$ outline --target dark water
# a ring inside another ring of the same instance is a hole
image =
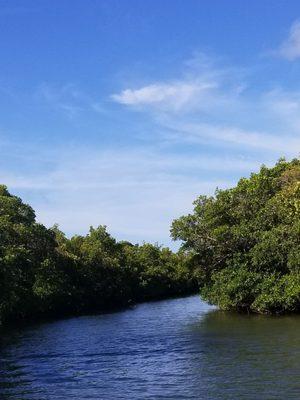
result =
[[[0,351],[0,399],[34,400],[131,399],[229,399],[300,399],[300,317],[269,317],[232,315],[217,311],[201,302],[197,296],[187,298],[163,301],[139,305],[135,309],[106,315],[81,317],[41,324],[2,335]]]

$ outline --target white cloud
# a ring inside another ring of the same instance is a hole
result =
[[[192,201],[200,194],[212,194],[216,186],[225,187],[233,185],[240,176],[246,176],[262,163],[270,165],[281,156],[296,156],[300,147],[300,91],[293,92],[277,88],[267,92],[251,91],[251,86],[237,69],[216,67],[213,63],[200,57],[184,64],[184,70],[179,78],[153,82],[145,86],[128,88],[112,96],[113,100],[132,110],[150,114],[152,121],[136,140],[132,135],[128,139],[128,148],[122,148],[121,142],[113,142],[113,150],[104,150],[110,145],[100,141],[92,144],[93,148],[84,149],[82,143],[76,148],[46,150],[26,148],[11,144],[11,148],[6,144],[8,157],[14,158],[9,169],[5,167],[5,159],[1,157],[3,167],[0,173],[0,180],[8,185],[11,190],[19,194],[36,209],[39,220],[49,226],[57,221],[68,234],[85,233],[90,225],[106,224],[117,238],[135,241],[148,240],[161,242],[166,244],[171,220],[192,210]],[[73,111],[68,106],[88,108],[103,112],[103,105],[85,96],[74,87],[66,85],[60,88],[45,86],[40,93],[50,106],[71,116]],[[129,130],[135,122],[134,118],[126,118]],[[13,166],[22,164],[22,170]],[[118,120],[113,128],[118,129]]]
[[[295,21],[292,25],[290,29],[289,36],[282,44],[279,49],[278,52],[279,55],[288,60],[292,61],[300,57],[300,21]]]
[[[127,89],[118,94],[115,94],[111,96],[113,100],[122,104],[131,106],[158,105],[158,106],[165,105],[170,109],[179,110],[193,102],[199,95],[204,95],[211,90],[216,88],[217,84],[215,82],[203,81],[203,82],[199,81],[182,81],[167,83],[156,83],[136,89]]]
[[[182,78],[164,81],[157,81],[147,85],[136,88],[127,88],[119,93],[110,95],[112,100],[125,106],[134,108],[140,111],[143,110],[159,112],[173,112],[180,113],[202,112],[206,113],[212,110],[215,112],[227,110],[236,113],[237,109],[240,105],[239,98],[243,93],[247,86],[243,78],[244,72],[242,69],[230,68],[225,67],[221,68],[217,67],[212,59],[202,54],[196,54],[193,58],[183,63]]]
[[[114,100],[136,111],[151,113],[161,132],[161,136],[170,143],[192,143],[200,145],[209,144],[216,147],[225,146],[226,150],[239,148],[247,152],[261,150],[270,152],[277,156],[294,156],[300,147],[300,91],[289,92],[276,88],[267,92],[262,91],[254,94],[247,88],[252,86],[240,77],[244,75],[233,68],[219,68],[202,57],[193,60],[191,69],[189,64],[181,79],[172,84],[162,81],[136,89],[127,89],[116,95],[112,96]]]
[[[0,181],[6,184],[12,192],[18,194],[33,206],[37,213],[38,220],[50,227],[57,221],[63,230],[70,234],[87,232],[90,225],[106,224],[111,232],[119,238],[134,241],[149,240],[169,244],[168,235],[170,225],[173,219],[191,210],[193,200],[200,194],[212,194],[216,187],[228,187],[234,183],[229,174],[246,175],[260,165],[259,160],[236,157],[214,157],[204,153],[185,155],[173,154],[158,149],[128,148],[106,151],[82,149],[57,150],[53,152],[40,150],[38,153],[43,156],[40,169],[31,173],[20,171],[14,173],[1,170]],[[25,149],[22,160],[25,170],[27,163],[32,164],[32,158],[26,160],[26,154],[33,154],[29,149]],[[51,159],[51,165],[46,169],[42,164]]]
[[[291,156],[295,155],[295,151],[300,148],[300,136],[296,137],[292,135],[274,135],[261,131],[253,131],[240,128],[233,126],[200,123],[195,123],[175,121],[176,122],[165,122],[165,127],[171,131],[166,134],[170,140],[181,142],[187,142],[197,144],[204,144],[221,145],[224,147],[233,149],[236,147],[251,150],[267,150],[279,155]]]

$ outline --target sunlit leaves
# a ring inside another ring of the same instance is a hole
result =
[[[248,179],[242,178],[234,188],[226,190],[217,190],[214,198],[206,199],[201,196],[195,203],[194,214],[175,220],[171,232],[174,239],[182,239],[183,247],[193,253],[193,257],[198,260],[198,269],[205,272],[201,293],[204,298],[226,309],[244,309],[261,312],[282,312],[300,310],[300,293],[298,274],[300,267],[300,162],[296,159],[290,162],[281,159],[273,168],[262,167],[259,173],[254,174]],[[292,285],[293,276],[297,286]]]

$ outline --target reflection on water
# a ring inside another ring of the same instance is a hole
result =
[[[193,297],[142,304],[131,310],[111,314],[73,318],[39,325],[3,334],[0,351],[0,399],[27,400],[132,399],[252,399],[300,399],[300,317],[279,317],[247,316],[220,312],[200,301],[197,295]]]

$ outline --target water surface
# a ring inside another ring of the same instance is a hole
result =
[[[40,324],[2,334],[0,352],[0,400],[74,400],[93,399],[97,400],[138,399],[208,399],[214,400],[253,399],[300,399],[300,318],[295,316],[277,318],[273,317],[238,315],[218,311],[204,303],[197,296],[142,304],[133,309],[110,314],[73,318]]]

